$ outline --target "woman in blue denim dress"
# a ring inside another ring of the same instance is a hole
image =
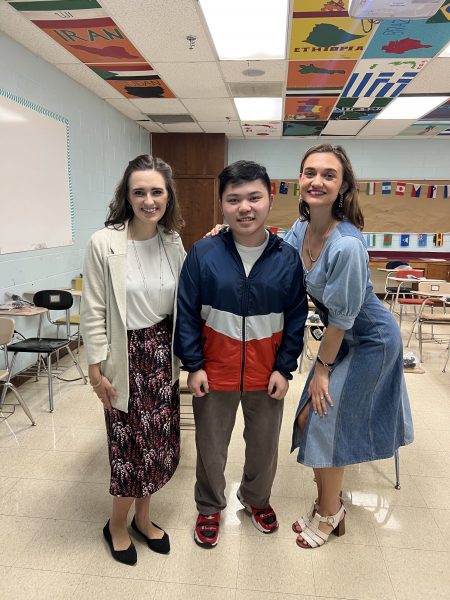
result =
[[[302,548],[315,548],[324,544],[332,531],[339,536],[344,533],[345,510],[340,497],[345,465],[391,457],[398,447],[413,442],[413,433],[410,409],[403,373],[402,339],[395,319],[374,294],[369,272],[367,251],[361,231],[364,223],[358,200],[356,181],[349,159],[342,147],[325,144],[310,148],[303,159],[300,177],[301,217],[287,234],[284,240],[299,250],[303,265],[306,288],[326,326],[316,361],[309,375],[299,403],[294,424],[292,450],[298,447],[298,462],[313,468],[318,495],[309,513],[294,523],[293,528],[298,535],[297,544]]]

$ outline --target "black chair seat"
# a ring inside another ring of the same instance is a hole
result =
[[[52,353],[68,345],[68,340],[49,338],[27,338],[26,340],[20,341],[7,346],[8,351],[15,352],[23,352],[47,354]]]

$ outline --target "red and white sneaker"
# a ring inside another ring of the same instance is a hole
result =
[[[219,538],[220,512],[209,515],[198,514],[198,515],[194,531],[194,539],[197,544],[198,545],[205,548],[212,548],[217,545]]]
[[[248,504],[242,499],[238,492],[237,497],[246,510],[251,516],[252,522],[257,529],[263,533],[267,534],[272,533],[277,529],[279,525],[276,514],[270,505],[264,508],[257,508]]]

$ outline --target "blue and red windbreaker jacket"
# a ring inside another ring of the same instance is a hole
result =
[[[297,365],[297,359],[303,348],[303,332],[308,310],[301,263],[297,251],[270,232],[268,244],[247,277],[230,231],[225,231],[214,237],[205,238],[195,243],[188,254],[181,272],[178,293],[178,305],[174,343],[174,351],[189,372],[205,369],[210,389],[228,391],[254,391],[267,389],[271,373],[276,370],[289,380]]]

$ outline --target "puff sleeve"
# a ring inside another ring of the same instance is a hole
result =
[[[368,278],[368,253],[361,240],[352,236],[344,236],[334,243],[329,252],[326,270],[326,283],[323,295],[323,301],[329,312],[328,317],[328,323],[340,329],[346,330],[351,329],[364,301]]]

